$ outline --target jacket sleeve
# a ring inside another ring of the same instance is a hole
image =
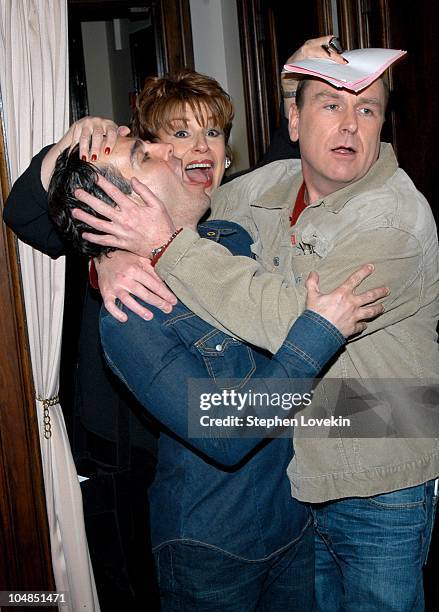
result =
[[[274,353],[280,347],[292,324],[304,309],[306,300],[304,277],[300,285],[289,282],[280,275],[266,271],[260,263],[246,257],[234,257],[222,246],[201,238],[193,231],[186,229],[173,242],[160,261],[157,270],[162,278],[189,309],[208,322],[233,336]],[[384,314],[369,323],[364,335],[394,324],[416,313],[419,308],[429,281],[425,277],[425,271],[438,263],[425,261],[422,248],[417,239],[408,232],[392,227],[372,228],[353,233],[348,239],[334,244],[329,256],[319,261],[320,288],[324,292],[329,292],[345,281],[348,276],[365,263],[372,262],[375,266],[375,272],[361,284],[361,291],[382,285],[390,287],[391,295],[383,301],[385,308]]]
[[[5,222],[17,235],[22,241],[54,258],[66,253],[67,247],[51,222],[48,212],[47,192],[43,188],[40,178],[41,166],[45,155],[52,145],[50,145],[35,156],[27,170],[16,180],[6,201],[3,217]]]
[[[102,310],[100,327],[103,350],[108,363],[117,376],[122,380],[143,406],[169,430],[183,441],[222,465],[231,466],[237,464],[260,443],[260,439],[238,437],[215,437],[215,430],[206,430],[210,437],[189,437],[190,419],[200,419],[200,393],[218,393],[222,388],[209,376],[207,366],[185,346],[171,327],[161,324],[158,317],[148,322],[130,312],[127,323],[122,324]],[[259,371],[257,376],[245,381],[255,392],[268,393],[278,393],[282,390],[302,394],[310,391],[314,378],[325,364],[344,344],[344,338],[329,322],[311,311],[306,311],[292,328],[279,352]],[[269,406],[256,413],[260,417],[273,416],[273,406]],[[190,392],[188,380],[197,383],[196,392]],[[232,435],[238,436],[241,430],[236,428]],[[213,418],[216,414],[214,409],[207,414]]]
[[[261,264],[251,258],[233,255],[221,245],[199,237],[193,230],[185,229],[176,238],[161,258],[156,268],[161,277],[188,308],[207,322],[233,336],[274,353],[278,350],[291,326],[304,309],[306,299],[305,292],[298,291],[295,286],[289,284],[281,275],[266,273]]]

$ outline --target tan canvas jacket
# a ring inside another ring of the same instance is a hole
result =
[[[293,231],[290,227],[289,216],[302,180],[300,161],[290,160],[276,162],[240,178],[218,190],[213,200],[211,217],[230,219],[243,225],[253,237],[255,260],[232,256],[221,246],[199,237],[192,230],[183,230],[158,262],[158,272],[186,305],[206,320],[233,335],[274,352],[278,349],[291,325],[305,306],[305,278],[311,270],[319,271],[321,291],[330,291],[363,263],[375,263],[375,272],[361,287],[388,285],[392,293],[385,301],[385,313],[369,324],[367,331],[350,343],[325,373],[313,401],[337,415],[340,406],[333,405],[332,379],[395,379],[439,382],[439,352],[435,330],[439,312],[438,247],[435,224],[429,205],[398,165],[391,146],[382,143],[379,159],[363,179],[308,206],[301,215]],[[439,441],[434,430],[429,438],[412,436],[395,439],[354,437],[334,427],[327,431],[328,439],[310,437],[308,430],[295,429],[295,456],[289,467],[293,496],[305,501],[318,502],[349,496],[369,496],[418,484],[439,475]],[[408,398],[407,385],[403,383],[397,405]]]

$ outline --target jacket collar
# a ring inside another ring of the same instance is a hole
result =
[[[391,144],[385,143],[381,143],[379,156],[377,160],[363,178],[313,203],[312,206],[317,206],[322,205],[333,212],[338,213],[353,198],[362,193],[382,187],[391,176],[395,173],[398,168],[398,163]]]
[[[388,179],[394,174],[398,167],[398,163],[391,144],[381,142],[379,158],[363,178],[315,202],[310,206],[315,207],[322,205],[337,214],[351,199],[361,193],[383,186]],[[297,166],[293,165],[288,171],[283,179],[263,193],[261,197],[252,202],[252,206],[275,209],[291,209],[294,203],[303,180],[302,171],[297,172]]]
[[[303,180],[301,169],[300,160],[287,160],[280,162],[274,162],[274,164],[279,163],[286,164],[285,172],[275,184],[271,185],[250,204],[253,206],[262,208],[277,209],[291,209]],[[269,184],[269,179],[267,175],[267,181]],[[270,165],[265,167],[269,169]]]

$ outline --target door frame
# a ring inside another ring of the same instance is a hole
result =
[[[3,223],[0,238],[0,332],[3,344],[0,354],[1,404],[0,415],[0,531],[0,591],[23,590],[48,591],[55,590],[45,498],[32,371],[20,277],[17,241],[13,233]],[[4,204],[10,188],[1,120],[0,122],[0,212],[3,213]]]
[[[194,69],[194,59],[189,0],[127,0],[123,2],[119,0],[68,0],[69,16],[69,63],[70,79],[71,123],[88,114],[88,104],[81,27],[81,22],[85,21],[106,20],[128,17],[131,9],[148,7],[151,11],[154,31],[158,71],[158,76],[184,68]]]
[[[285,58],[278,58],[275,22],[270,0],[237,0],[238,18],[239,26],[244,85],[244,90],[247,118],[247,129],[250,167],[255,166],[261,159],[269,147],[271,135],[278,126],[280,121],[281,93],[279,76],[280,60]],[[316,31],[319,36],[332,33],[333,28],[332,17],[331,0],[318,0],[316,10],[317,16]],[[299,45],[306,41],[292,41],[292,45]]]

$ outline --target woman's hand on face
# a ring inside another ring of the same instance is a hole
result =
[[[84,117],[73,124],[59,142],[50,149],[44,158],[41,171],[41,180],[43,187],[47,190],[58,156],[67,148],[72,149],[79,143],[79,155],[81,159],[94,162],[98,159],[110,154],[114,146],[119,135],[125,136],[129,134],[130,130],[127,126],[118,126],[111,120],[98,117]]]

